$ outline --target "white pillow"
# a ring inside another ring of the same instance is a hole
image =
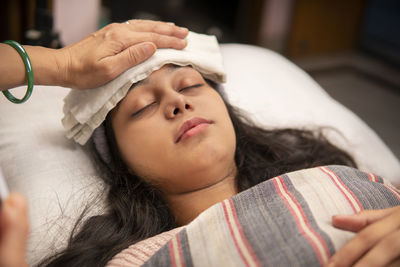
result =
[[[65,134],[61,124],[63,98],[70,89],[58,87],[35,86],[32,96],[26,103],[17,105],[9,102],[0,94],[0,166],[11,190],[23,193],[28,199],[31,230],[28,246],[27,260],[29,265],[33,265],[50,252],[50,248],[59,248],[64,245],[78,216],[84,208],[85,203],[92,200],[101,186],[101,182],[93,165],[87,154],[87,149],[65,138]],[[16,95],[23,95],[26,90],[26,86],[10,90]]]
[[[82,147],[65,138],[63,129],[60,121],[62,117],[62,99],[67,94],[68,89],[57,87],[36,86],[32,96],[26,103],[19,105],[12,104],[0,95],[0,165],[11,189],[25,194],[29,202],[29,215],[31,226],[31,233],[28,246],[27,260],[30,265],[37,263],[40,259],[50,252],[50,248],[57,249],[64,245],[73,225],[86,203],[90,202],[103,187],[97,171],[88,155],[87,147]],[[289,61],[274,52],[259,47],[235,44],[224,44],[222,50],[228,80],[225,86],[226,93],[231,103],[245,109],[258,122],[267,127],[300,127],[331,126],[343,133],[347,141],[337,134],[329,135],[332,141],[350,152],[354,157],[362,170],[376,173],[393,182],[400,182],[400,163],[376,134],[354,114],[331,98],[305,73]],[[23,95],[26,87],[11,90],[14,94]],[[93,209],[92,213],[99,212]]]
[[[395,184],[400,184],[400,162],[374,131],[354,113],[333,99],[306,73],[282,56],[272,51],[259,47],[240,44],[226,44],[221,47],[227,75],[226,92],[231,103],[245,110],[256,122],[269,128],[278,127],[305,127],[314,129],[320,126],[330,126],[340,131],[343,136],[332,131],[324,132],[333,143],[350,153],[356,161],[360,170],[374,173],[381,176]]]

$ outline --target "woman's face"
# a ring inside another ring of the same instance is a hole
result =
[[[225,104],[219,94],[211,87],[205,81],[198,71],[190,67],[179,67],[172,65],[166,65],[135,86],[111,113],[112,124],[120,153],[130,170],[167,194],[177,194],[190,192],[206,188],[219,182],[236,171],[234,159],[236,144],[235,132]]]

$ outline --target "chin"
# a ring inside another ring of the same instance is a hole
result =
[[[197,146],[195,151],[192,151],[193,153],[190,160],[190,165],[199,172],[208,171],[212,172],[214,169],[218,172],[225,170],[231,166],[234,159],[235,147],[230,147],[223,143],[208,142]]]

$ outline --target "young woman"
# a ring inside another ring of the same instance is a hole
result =
[[[105,131],[109,156],[105,156],[104,148],[98,150],[100,160],[106,158],[112,159],[103,163],[110,176],[106,181],[109,185],[108,198],[109,209],[107,214],[90,218],[70,241],[68,248],[50,260],[49,266],[103,266],[117,253],[132,244],[158,234],[189,223],[205,210],[214,204],[232,196],[261,182],[287,172],[321,165],[334,164],[356,166],[351,157],[328,142],[321,134],[292,129],[266,130],[255,126],[236,109],[228,104],[217,90],[216,85],[206,80],[194,68],[166,65],[159,70],[154,72],[146,79],[134,85],[134,89],[110,112],[102,126]],[[338,218],[338,225],[344,227],[360,227],[359,218]],[[347,254],[345,250],[340,259],[346,263]],[[350,265],[358,258],[351,254],[353,258],[347,261]]]
[[[214,87],[192,68],[168,65],[152,73],[147,79],[137,84],[109,115],[103,125],[107,139],[107,145],[112,161],[105,164],[109,177],[106,181],[109,185],[108,198],[108,209],[107,214],[90,218],[73,237],[65,250],[42,264],[50,266],[103,266],[117,253],[131,244],[190,222],[206,209],[216,203],[263,181],[283,173],[310,167],[329,164],[356,165],[350,156],[332,145],[318,133],[289,129],[267,131],[255,126],[225,101]],[[375,252],[387,238],[389,232],[397,234],[400,222],[398,208],[361,214],[356,216],[335,218],[334,224],[346,229],[357,231],[368,224],[383,231],[369,231],[353,239],[334,259],[346,266],[375,256]],[[399,256],[398,250],[393,253],[380,253],[384,258],[381,262],[388,263]],[[3,242],[0,248],[10,248],[10,243]],[[388,229],[383,226],[389,221],[394,227]],[[369,242],[358,243],[367,235]],[[19,242],[19,251],[23,249],[23,242]],[[368,250],[373,253],[363,254]]]

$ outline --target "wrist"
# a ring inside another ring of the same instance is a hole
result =
[[[0,90],[3,90],[26,84],[27,79],[26,76],[26,72],[23,61],[17,51],[11,46],[6,44],[0,43],[0,54],[2,62],[6,62],[8,63],[0,66],[0,74],[1,72],[0,81]]]
[[[57,49],[46,48],[37,46],[24,46],[27,52],[31,59],[32,67],[34,71],[34,80],[36,85],[50,85],[63,86],[64,82],[64,76],[62,70],[65,68],[59,63],[63,61],[59,59],[61,57],[59,50]]]
[[[54,55],[55,63],[57,67],[56,80],[57,78],[57,85],[65,87],[72,87],[71,80],[71,59],[68,47],[67,47],[56,50]]]

